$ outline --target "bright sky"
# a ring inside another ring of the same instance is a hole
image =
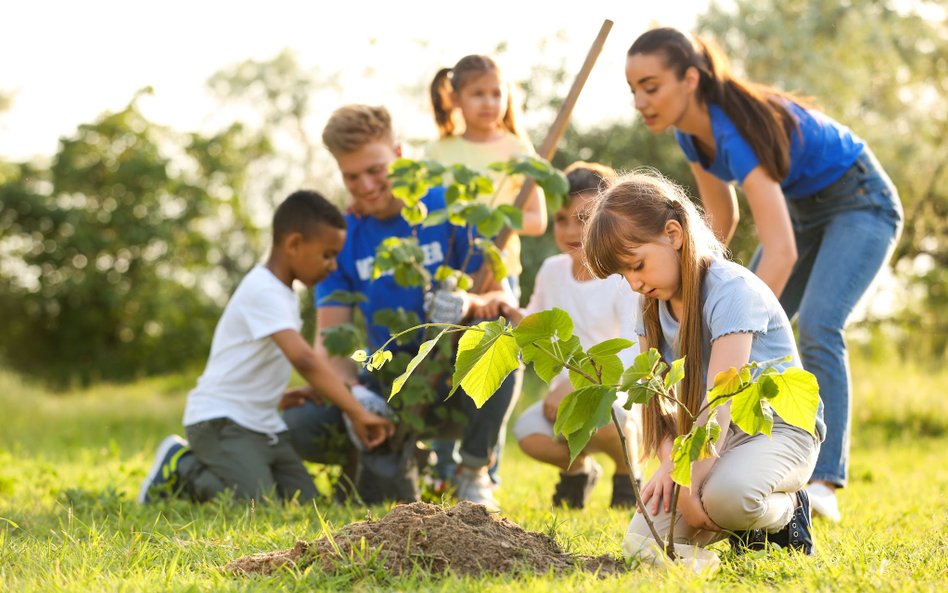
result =
[[[389,105],[403,135],[420,138],[435,134],[425,94],[405,92],[431,79],[438,67],[452,65],[465,54],[490,52],[502,41],[508,45],[500,64],[515,79],[523,78],[534,63],[546,63],[536,44],[543,38],[564,37],[565,45],[551,44],[549,67],[557,66],[562,47],[569,47],[568,75],[576,74],[604,18],[616,23],[573,115],[577,124],[634,116],[623,72],[625,52],[635,37],[655,22],[685,28],[693,27],[695,16],[706,8],[709,0],[688,0],[656,3],[625,0],[588,0],[584,2],[516,2],[512,0],[480,0],[476,2],[345,2],[178,0],[147,2],[96,0],[81,2],[34,0],[8,3],[2,10],[0,92],[16,92],[11,110],[0,114],[0,158],[21,159],[54,154],[61,135],[72,134],[78,124],[92,121],[104,111],[122,109],[138,89],[151,84],[156,93],[140,102],[149,119],[183,131],[207,128],[216,107],[205,91],[206,78],[226,66],[248,59],[267,60],[287,47],[295,51],[303,67],[342,73],[342,96],[316,108],[313,119],[323,123],[333,108],[348,101]]]

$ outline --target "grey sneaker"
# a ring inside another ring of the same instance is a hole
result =
[[[168,435],[159,445],[153,463],[141,485],[136,501],[140,503],[148,503],[160,498],[167,498],[173,495],[178,485],[178,463],[183,456],[190,453],[188,442],[177,435]]]
[[[493,494],[493,485],[487,473],[487,468],[474,469],[459,465],[453,480],[455,491],[455,496],[460,500],[468,501],[485,506],[489,512],[499,512],[500,508]]]
[[[564,505],[568,508],[583,509],[594,486],[603,473],[601,466],[591,459],[588,463],[586,472],[575,474],[560,473],[559,481],[556,486],[553,497],[553,506]]]

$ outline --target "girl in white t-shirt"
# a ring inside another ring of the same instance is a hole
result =
[[[586,348],[611,338],[624,337],[637,344],[635,321],[641,310],[640,298],[619,275],[598,280],[586,268],[583,258],[582,240],[584,215],[598,193],[616,175],[612,169],[595,163],[576,162],[565,170],[571,191],[567,201],[554,215],[554,239],[561,253],[545,260],[538,271],[532,296],[526,310],[520,310],[504,302],[495,302],[496,310],[515,323],[527,315],[556,307],[568,312],[574,323],[574,332]],[[565,372],[552,381],[548,395],[523,412],[515,424],[514,433],[522,450],[532,458],[558,467],[562,471],[553,496],[553,504],[583,509],[590,493],[603,471],[589,453],[604,452],[615,462],[611,506],[616,507],[633,507],[635,501],[618,433],[614,425],[606,425],[594,434],[586,448],[571,464],[568,446],[564,438],[554,436],[553,427],[560,402],[573,389]],[[618,401],[615,408],[620,419],[626,419],[626,434],[632,460],[638,460],[638,432],[635,420],[639,415],[626,412]],[[638,352],[638,346],[633,346],[619,354],[627,366]]]

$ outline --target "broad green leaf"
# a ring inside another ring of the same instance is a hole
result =
[[[433,338],[422,343],[417,353],[408,364],[405,372],[393,381],[391,393],[388,399],[391,400],[402,388],[415,369],[431,351],[437,343],[440,338],[445,334],[446,330],[445,328]]]
[[[634,345],[634,342],[623,338],[612,338],[591,347],[587,350],[587,354],[591,357],[593,357],[616,354]]]
[[[506,220],[508,226],[509,226],[513,229],[518,230],[522,228],[523,224],[523,212],[518,208],[512,205],[505,204],[497,207],[497,210],[502,213]]]
[[[369,301],[367,297],[361,293],[352,291],[338,290],[334,290],[329,294],[319,299],[318,304],[322,305],[325,303],[337,303],[345,305],[350,305]]]
[[[448,219],[448,211],[445,209],[440,209],[429,213],[422,223],[422,227],[429,227],[439,225],[447,221]]]
[[[499,233],[505,224],[505,217],[500,211],[494,211],[487,218],[476,224],[476,228],[481,235],[488,238],[493,237]]]
[[[655,348],[651,348],[646,352],[640,353],[634,360],[632,365],[624,371],[620,379],[620,390],[627,392],[628,398],[626,403],[627,409],[634,403],[645,404],[656,395],[655,391],[649,388],[649,381],[652,377],[660,362],[661,356]]]
[[[554,425],[554,434],[564,434],[567,440],[572,461],[582,452],[592,436],[597,430],[611,421],[611,408],[617,397],[616,388],[612,386],[593,385],[573,391],[564,398],[560,405]]]
[[[373,324],[385,327],[389,332],[391,336],[414,327],[421,325],[421,320],[415,311],[408,311],[401,307],[395,309],[380,309],[373,315],[372,322]],[[396,343],[404,345],[413,342],[416,338],[416,334],[413,332],[404,335],[397,339]]]
[[[449,185],[445,191],[445,200],[447,205],[449,206],[455,203],[461,196],[462,189],[458,184],[453,184]]]
[[[549,384],[562,370],[564,365],[560,360],[567,360],[574,354],[580,350],[580,341],[577,335],[573,335],[567,340],[538,340],[523,347],[522,353],[525,362],[533,362],[534,370],[540,378]],[[537,345],[542,344],[542,349]]]
[[[508,374],[519,367],[518,353],[519,349],[514,339],[505,333],[506,321],[503,317],[495,321],[483,322],[477,325],[484,331],[466,330],[459,341],[453,381],[454,385],[449,396],[461,386],[479,408],[494,394]]]
[[[669,370],[665,377],[664,382],[665,387],[670,390],[682,380],[685,374],[684,371],[685,358],[683,357],[672,362]]]
[[[733,367],[727,370],[719,372],[715,377],[713,386],[708,392],[706,396],[707,400],[711,405],[712,410],[728,401],[727,397],[736,393],[751,381],[750,370],[745,366],[739,370]]]
[[[780,391],[769,399],[770,404],[779,416],[789,424],[803,429],[815,435],[815,421],[819,405],[819,388],[815,375],[799,368],[791,367],[776,375],[766,375],[774,381]]]
[[[364,350],[356,350],[350,357],[354,362],[361,363],[368,359],[368,353]]]
[[[522,347],[534,341],[547,339],[569,340],[573,334],[573,322],[569,315],[561,309],[556,308],[535,313],[524,318],[513,331],[513,335],[518,345]]]
[[[501,252],[492,241],[480,238],[475,240],[475,246],[482,251],[494,277],[501,279],[506,278],[507,274],[507,269]]]
[[[689,434],[676,437],[672,452],[672,458],[674,466],[671,476],[674,481],[684,487],[691,487],[692,463],[714,456],[714,444],[720,436],[720,427],[713,415],[705,425],[695,425]]]
[[[320,333],[322,337],[324,348],[333,356],[349,356],[364,343],[360,332],[353,323],[343,323],[321,331]]]
[[[458,276],[458,282],[457,286],[459,290],[465,291],[470,290],[473,286],[473,278],[469,274],[463,273]]]
[[[491,209],[487,205],[478,202],[468,205],[463,212],[466,220],[469,224],[476,225],[490,218],[493,213]]]
[[[590,382],[587,378],[573,370],[570,370],[570,380],[573,386],[577,388],[592,384],[617,385],[623,372],[623,366],[620,358],[614,354],[601,355],[594,358],[587,353],[587,357],[578,364],[584,373],[598,380]]]
[[[759,384],[755,383],[750,385],[731,398],[731,420],[748,435],[754,435],[760,433],[770,436],[773,424],[773,410],[768,402],[762,395]]]
[[[651,347],[648,351],[638,354],[634,360],[632,365],[623,373],[621,389],[627,390],[628,384],[632,384],[642,379],[646,379],[652,375],[656,366],[660,360],[661,356],[657,349]]]

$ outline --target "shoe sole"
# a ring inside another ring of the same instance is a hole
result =
[[[179,444],[184,444],[184,441],[176,435],[172,435],[167,437],[161,442],[155,455],[154,460],[143,481],[135,501],[141,504],[147,503],[147,495],[153,481],[160,472],[165,458],[172,447]]]

